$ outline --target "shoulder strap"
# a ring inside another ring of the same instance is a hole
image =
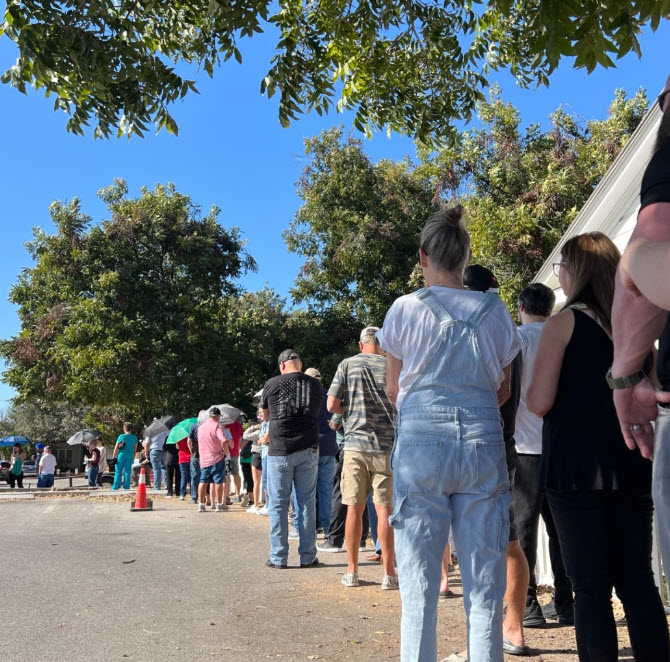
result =
[[[467,322],[477,327],[485,316],[492,308],[499,299],[497,295],[490,293],[485,293],[484,297],[479,305],[468,319]]]
[[[430,289],[426,288],[423,288],[417,292],[416,295],[431,311],[440,323],[453,321],[452,317]]]

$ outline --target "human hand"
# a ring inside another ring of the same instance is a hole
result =
[[[670,392],[658,391],[650,378],[646,378],[632,388],[614,390],[614,402],[622,431],[627,447],[632,450],[639,447],[641,455],[649,460],[653,460],[654,448],[654,431],[651,422],[657,418],[657,402],[670,402]]]

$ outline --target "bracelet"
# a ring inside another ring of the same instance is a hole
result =
[[[624,389],[633,387],[645,379],[647,375],[643,370],[640,370],[631,375],[622,377],[614,378],[612,375],[611,367],[606,376],[607,383],[612,390]]]

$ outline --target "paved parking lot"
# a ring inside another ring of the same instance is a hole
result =
[[[327,565],[313,569],[270,570],[263,565],[267,557],[267,519],[238,512],[197,514],[188,502],[157,500],[155,512],[130,514],[127,501],[107,501],[76,497],[0,503],[0,528],[4,561],[0,606],[0,659],[42,661],[134,660],[148,662],[167,660],[250,662],[265,659],[379,662],[398,660],[400,603],[398,592],[381,592],[381,566],[365,565],[360,572],[365,583],[359,589],[345,589],[338,584],[347,562],[344,554],[321,555]],[[567,627],[528,632],[529,643],[537,649],[531,659],[549,662],[576,662],[573,630]],[[463,647],[464,627],[462,600],[452,599],[440,607],[440,652],[445,656]],[[629,652],[619,659],[633,660]],[[297,564],[293,548],[291,562]]]

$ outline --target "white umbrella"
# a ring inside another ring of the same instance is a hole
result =
[[[233,423],[238,419],[242,412],[238,409],[229,404],[220,404],[211,406],[206,410],[199,412],[198,421],[199,424],[206,422],[209,416],[209,412],[212,407],[217,407],[221,412],[221,417],[220,422],[225,425]]]
[[[94,440],[102,434],[97,430],[93,429],[85,429],[77,432],[70,437],[67,441],[67,445],[85,445]]]

